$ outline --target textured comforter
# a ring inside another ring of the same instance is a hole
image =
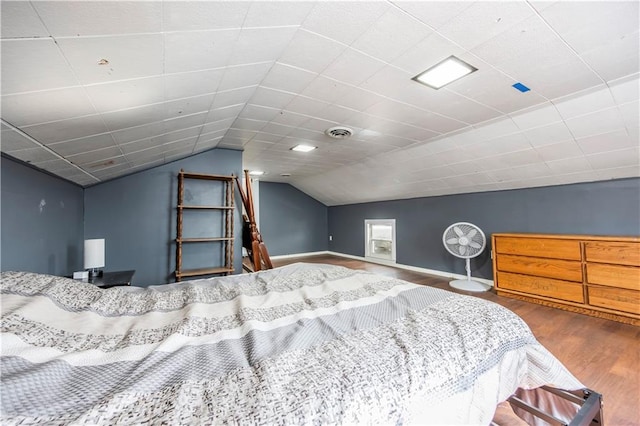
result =
[[[30,273],[2,272],[1,369],[2,423],[91,424],[389,424],[412,423],[451,424],[455,423],[488,424],[497,404],[519,388],[533,388],[546,384],[573,390],[583,386],[535,339],[524,322],[509,310],[489,302],[370,273],[333,266],[300,263],[263,272],[138,289],[121,287],[103,289],[70,279]]]

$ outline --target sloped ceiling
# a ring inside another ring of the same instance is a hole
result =
[[[379,1],[375,2],[115,1],[2,1],[1,58],[2,152],[85,186],[189,156],[215,147],[242,150],[245,168],[265,170],[263,180],[290,183],[328,205],[559,184],[640,176],[639,129],[639,1],[524,1],[480,2]],[[475,66],[478,71],[437,91],[414,82],[411,78],[452,54]],[[351,127],[354,136],[340,140],[329,138],[323,131],[334,126]],[[318,147],[306,154],[289,150],[300,142]],[[518,81],[532,89],[523,94],[511,86]]]

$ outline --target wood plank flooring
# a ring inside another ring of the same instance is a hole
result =
[[[273,260],[275,267],[297,262],[326,263],[339,265],[354,269],[360,269],[421,284],[479,297],[498,303],[513,311],[525,320],[538,340],[550,351],[586,386],[602,394],[604,401],[604,426],[623,426],[640,425],[640,327],[565,311],[496,295],[494,292],[472,293],[452,289],[445,278],[377,264],[331,255],[317,255],[312,256]]]

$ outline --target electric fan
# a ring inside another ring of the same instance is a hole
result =
[[[480,228],[468,222],[459,222],[451,225],[443,232],[443,243],[448,252],[455,256],[466,260],[466,264],[467,280],[454,280],[449,283],[451,287],[462,290],[474,292],[481,292],[489,290],[491,286],[486,284],[471,280],[471,276],[470,259],[480,255],[486,245],[486,239],[484,234]]]

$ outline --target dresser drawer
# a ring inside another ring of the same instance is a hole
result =
[[[588,303],[593,306],[601,307],[619,311],[627,312],[640,315],[640,291],[637,291],[625,289],[619,289],[607,287],[588,286]]]
[[[609,264],[587,263],[586,267],[587,283],[603,285],[612,287],[623,288],[640,291],[640,267],[611,265]]]
[[[496,237],[494,250],[500,254],[507,254],[549,258],[581,261],[581,255],[580,242],[577,240],[568,240],[549,238],[533,238],[511,237]]]
[[[555,259],[532,257],[508,255],[504,254],[497,259],[497,267],[499,271],[511,272],[570,281],[583,282],[581,262]]]
[[[640,266],[640,243],[630,242],[586,241],[585,244],[585,260],[588,262],[596,262],[617,264],[624,265]]]
[[[497,281],[496,286],[501,289],[511,290],[536,295],[580,303],[584,303],[583,288],[582,284],[561,280],[523,275],[499,271],[497,274]]]

